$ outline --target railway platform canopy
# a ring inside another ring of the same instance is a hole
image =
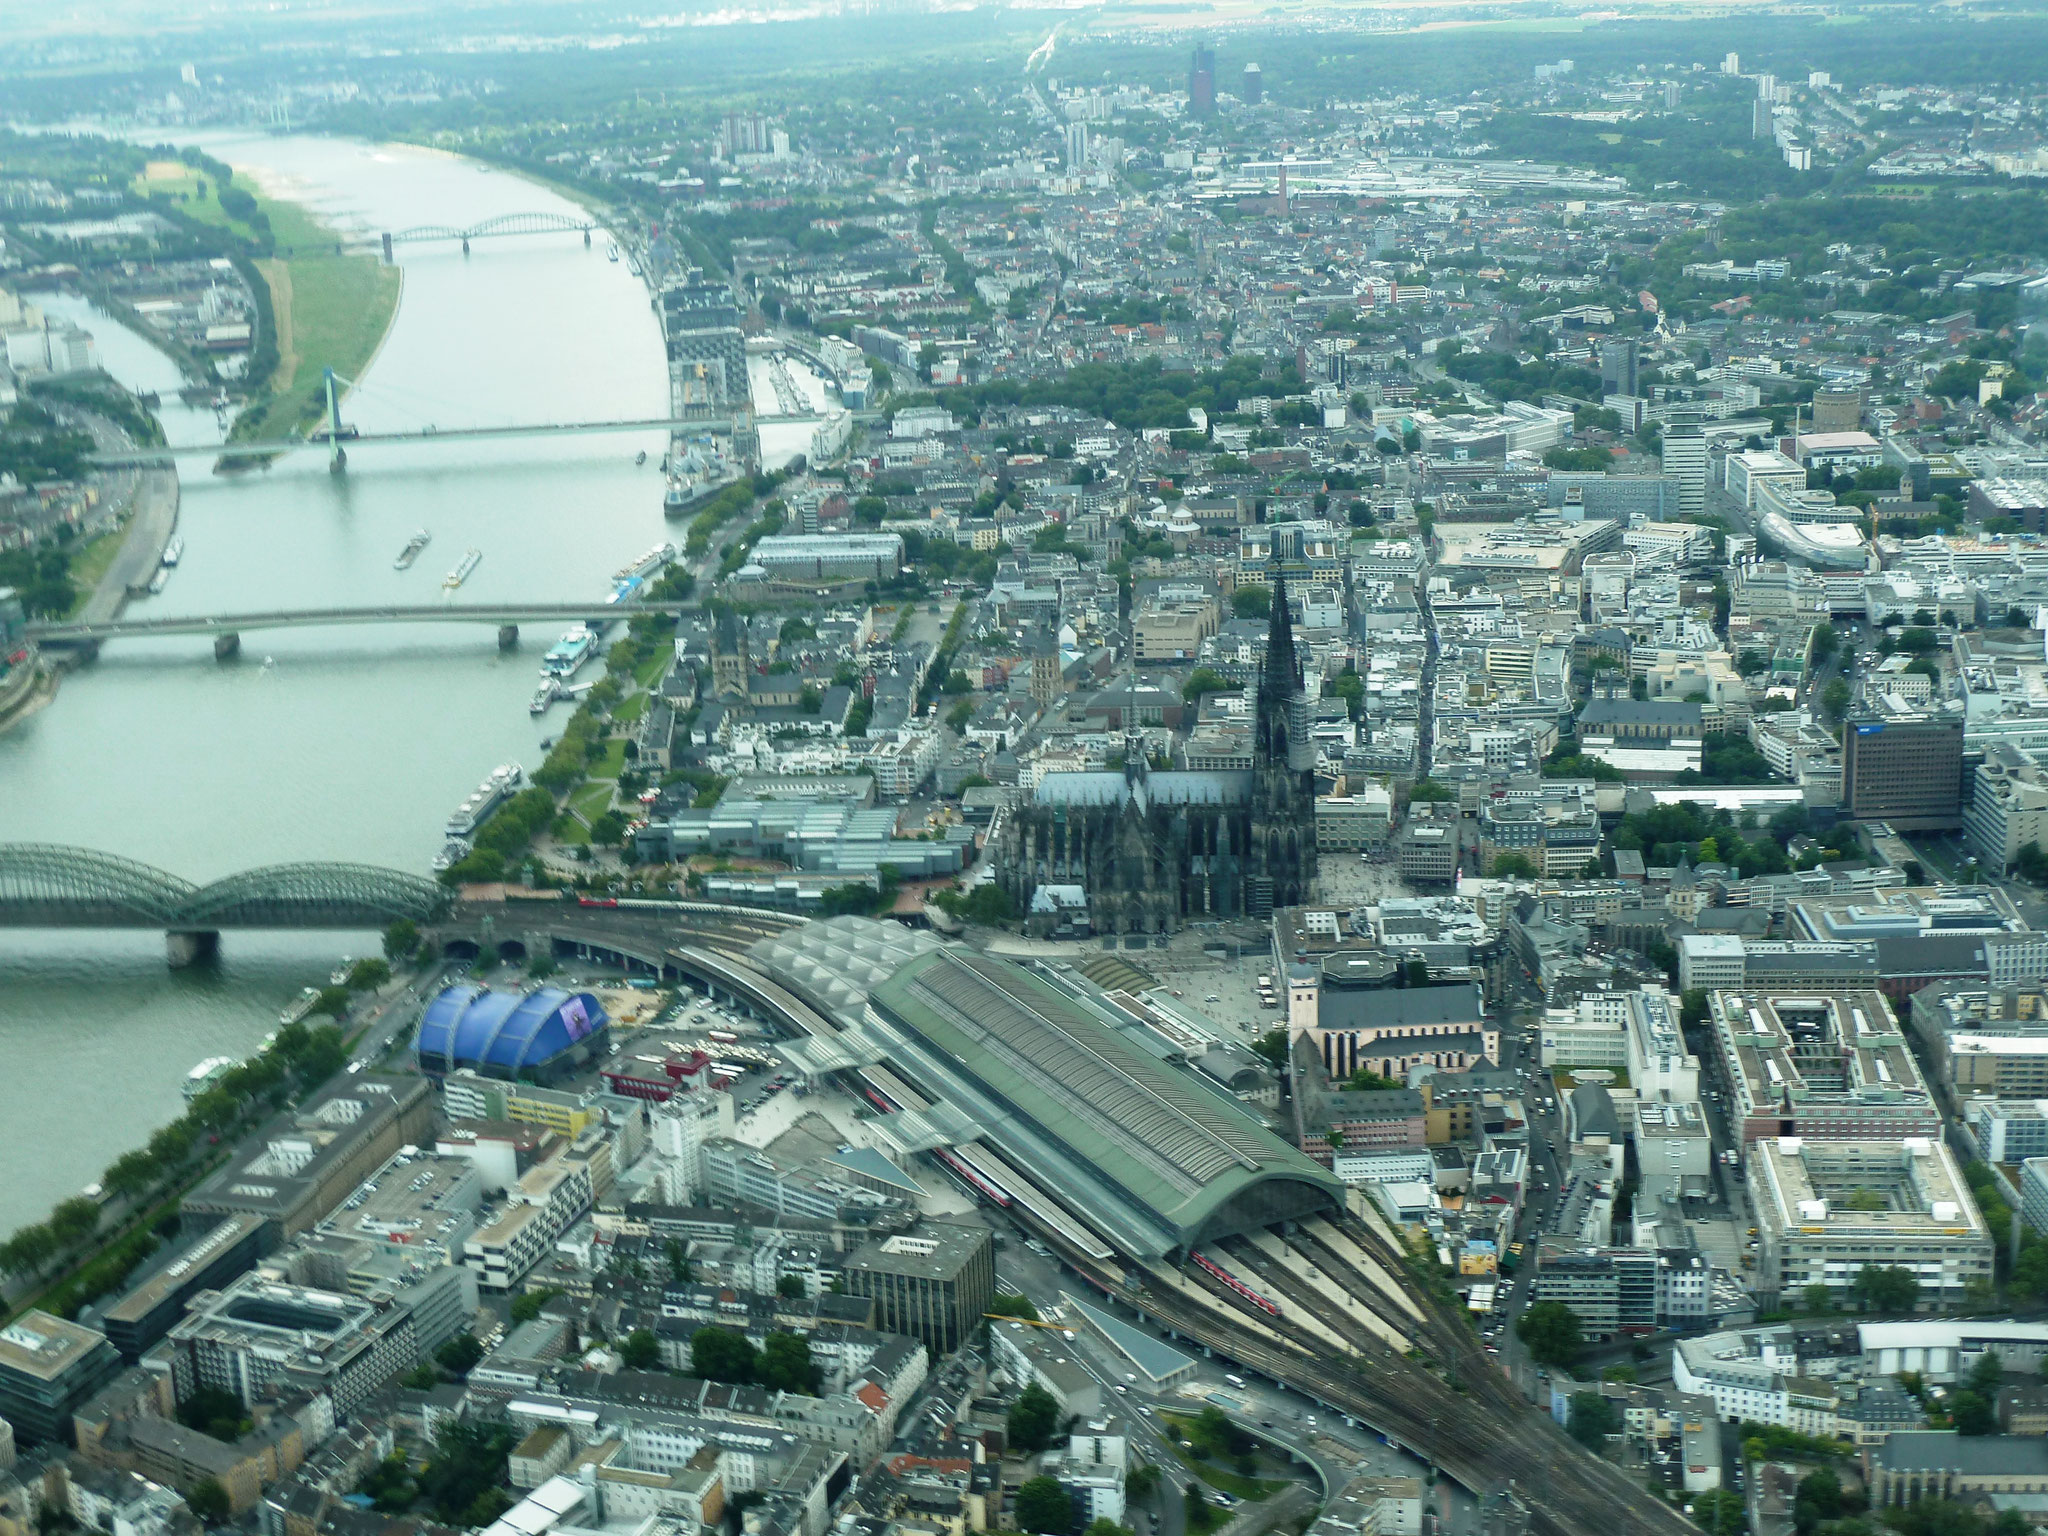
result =
[[[888,1063],[926,1094],[969,1116],[989,1146],[1134,1257],[1155,1258],[1342,1205],[1342,1187],[1332,1175],[1275,1136],[1243,1105],[1215,1090],[1087,990],[997,957],[951,946],[915,955],[869,990],[867,1030],[882,1041]]]

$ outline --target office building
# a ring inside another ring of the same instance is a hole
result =
[[[364,1074],[346,1077],[297,1110],[279,1117],[262,1133],[237,1147],[227,1162],[182,1202],[185,1220],[212,1226],[222,1217],[252,1213],[265,1221],[271,1248],[315,1225],[403,1145],[429,1142],[435,1117],[432,1087],[425,1080]]]
[[[1874,986],[1880,977],[1877,941],[1830,942],[1745,939],[1729,934],[1686,934],[1679,941],[1680,991],[1726,989],[1781,993],[1809,988],[1848,989]]]
[[[224,1291],[203,1293],[169,1336],[173,1381],[180,1402],[204,1387],[230,1393],[247,1406],[255,1404],[273,1389],[297,1388],[330,1394],[336,1417],[344,1420],[374,1391],[421,1359],[410,1308],[396,1303],[378,1304],[353,1296],[280,1282],[262,1274],[251,1274]]]
[[[1620,337],[1602,342],[1600,349],[1602,395],[1638,395],[1638,344],[1634,338]]]
[[[1072,1435],[1064,1448],[1048,1452],[1042,1462],[1042,1472],[1056,1478],[1067,1491],[1074,1507],[1074,1529],[1083,1530],[1100,1518],[1121,1525],[1125,1512],[1124,1485],[1128,1461],[1127,1444],[1122,1436],[1089,1433]]]
[[[1856,1280],[1865,1266],[1905,1268],[1918,1280],[1920,1309],[1942,1310],[1960,1306],[1973,1282],[1991,1282],[1994,1244],[1952,1154],[1941,1141],[1914,1137],[1901,1140],[1824,1142],[1792,1136],[1752,1142],[1746,1161],[1746,1180],[1759,1247],[1754,1287],[1761,1307],[1801,1301],[1814,1287],[1824,1288],[1839,1308],[1847,1309]]]
[[[1730,1120],[1743,1142],[1790,1136],[1829,1141],[1895,1140],[1941,1135],[1941,1117],[1888,1000],[1868,986],[1827,995],[1714,990],[1709,994],[1709,1013],[1716,1049],[1731,1092]]]
[[[1708,468],[1707,445],[1702,424],[1698,420],[1674,419],[1665,423],[1661,431],[1662,475],[1678,484],[1678,512],[1681,518],[1704,513]]]
[[[877,1327],[921,1340],[935,1357],[955,1351],[979,1326],[995,1291],[992,1235],[986,1228],[936,1222],[865,1245],[848,1258],[843,1275],[847,1293],[875,1300]]]
[[[1261,67],[1257,62],[1246,63],[1242,76],[1239,94],[1241,102],[1247,105],[1257,105],[1263,100],[1263,77]]]
[[[1963,817],[1964,835],[1975,853],[1993,873],[2005,871],[2027,846],[2048,847],[2048,777],[2032,754],[2010,743],[1993,742],[1986,745],[1983,762],[1975,769],[1973,794]]]
[[[2019,1164],[2034,1158],[2048,1158],[2048,1100],[2004,1100],[1981,1096],[1967,1099],[1963,1106],[1963,1118],[1985,1161],[1998,1164]]]
[[[1088,129],[1086,121],[1068,121],[1064,129],[1067,169],[1078,173],[1086,169],[1089,148]]]
[[[1213,47],[1198,45],[1194,48],[1189,81],[1189,101],[1191,111],[1197,116],[1207,117],[1214,114],[1216,97],[1216,56]]]
[[[1845,810],[1854,818],[1886,822],[1896,831],[1948,830],[1961,826],[1962,716],[1888,711],[1852,714],[1844,730],[1843,789]]]
[[[187,1303],[201,1291],[219,1288],[254,1266],[266,1254],[264,1219],[247,1212],[224,1217],[140,1280],[103,1313],[98,1321],[125,1361],[133,1364],[184,1315]]]
[[[122,1370],[121,1356],[103,1334],[34,1309],[0,1331],[0,1418],[10,1424],[21,1444],[72,1443],[72,1413]]]
[[[591,1159],[578,1152],[563,1151],[525,1172],[505,1190],[505,1205],[494,1214],[486,1213],[480,1226],[462,1240],[463,1263],[473,1274],[480,1289],[496,1292],[509,1291],[552,1250],[555,1240],[590,1207],[595,1197]]]

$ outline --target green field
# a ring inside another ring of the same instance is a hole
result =
[[[126,536],[127,524],[125,519],[120,526],[94,539],[75,554],[70,563],[69,574],[77,590],[73,611],[85,602],[118,554]]]
[[[279,370],[273,381],[274,401],[244,432],[257,437],[284,435],[318,416],[324,408],[324,372],[328,366],[347,379],[358,375],[379,346],[397,306],[399,274],[367,256],[306,255],[257,263],[271,284],[274,308],[279,315]]]
[[[256,263],[269,284],[277,326],[278,369],[269,382],[271,401],[246,413],[237,426],[237,436],[258,438],[288,436],[315,419],[324,407],[323,374],[329,366],[345,378],[356,378],[378,348],[395,312],[401,287],[398,270],[385,267],[374,254],[342,254],[335,233],[301,205],[269,198],[237,178],[236,184],[251,194],[268,223],[275,254]],[[212,179],[178,161],[157,161],[134,185],[146,195],[169,195],[186,216],[255,240],[259,232],[229,215],[219,203]]]

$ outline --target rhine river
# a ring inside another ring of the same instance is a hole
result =
[[[55,703],[0,738],[0,838],[99,848],[199,882],[272,862],[352,859],[426,872],[448,813],[499,762],[535,767],[565,713],[526,713],[550,630],[523,633],[519,649],[500,656],[491,628],[418,625],[248,633],[239,662],[216,665],[207,638],[119,642],[66,680]],[[128,614],[197,615],[279,607],[437,601],[443,577],[472,547],[482,556],[461,599],[571,600],[602,593],[612,572],[676,531],[662,518],[659,432],[358,448],[341,480],[310,450],[260,473],[216,477],[203,457],[182,464],[181,561],[162,594],[130,603]],[[225,934],[218,966],[168,971],[161,933],[0,932],[0,1235],[40,1215],[181,1110],[181,1079],[200,1058],[253,1049],[297,990],[375,943],[373,935]],[[659,331],[644,284],[607,257],[602,231],[587,250],[578,234],[476,241],[467,259],[455,244],[399,245],[404,296],[386,341],[343,410],[364,431],[663,416],[667,379]],[[580,211],[529,182],[431,151],[254,134],[199,141],[274,194],[304,203],[341,231],[367,233],[531,211]],[[177,405],[175,368],[143,342],[66,300],[53,302],[94,330],[105,366],[132,387],[163,390],[165,430],[179,444],[216,440],[214,414]],[[393,570],[393,558],[419,528],[432,540],[410,571]]]

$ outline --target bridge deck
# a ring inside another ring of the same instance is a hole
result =
[[[582,602],[471,604],[450,603],[305,610],[274,610],[255,613],[126,619],[84,624],[42,623],[26,625],[26,635],[42,644],[81,644],[151,636],[214,635],[296,627],[330,627],[411,622],[505,624],[558,620],[625,619],[642,614],[677,615],[696,605],[678,601],[640,601],[612,604],[599,599]]]
[[[261,867],[198,885],[149,866],[93,850],[40,844],[0,844],[0,926],[56,928],[142,928],[181,931],[263,928],[374,930],[400,919],[429,922],[445,909],[449,895],[437,882],[423,876],[366,865],[312,862]]]
[[[407,432],[374,432],[343,438],[342,447],[349,452],[364,447],[512,438],[649,431],[704,431],[730,435],[740,418],[728,415],[425,429]],[[272,457],[310,448],[325,450],[331,445],[324,439],[293,438],[179,446],[88,455],[87,460],[98,467],[133,467],[172,464],[182,457],[207,457],[230,460]],[[749,417],[754,426],[816,425],[825,421],[822,415],[770,415]],[[881,412],[861,411],[851,413],[857,422],[880,420]]]

